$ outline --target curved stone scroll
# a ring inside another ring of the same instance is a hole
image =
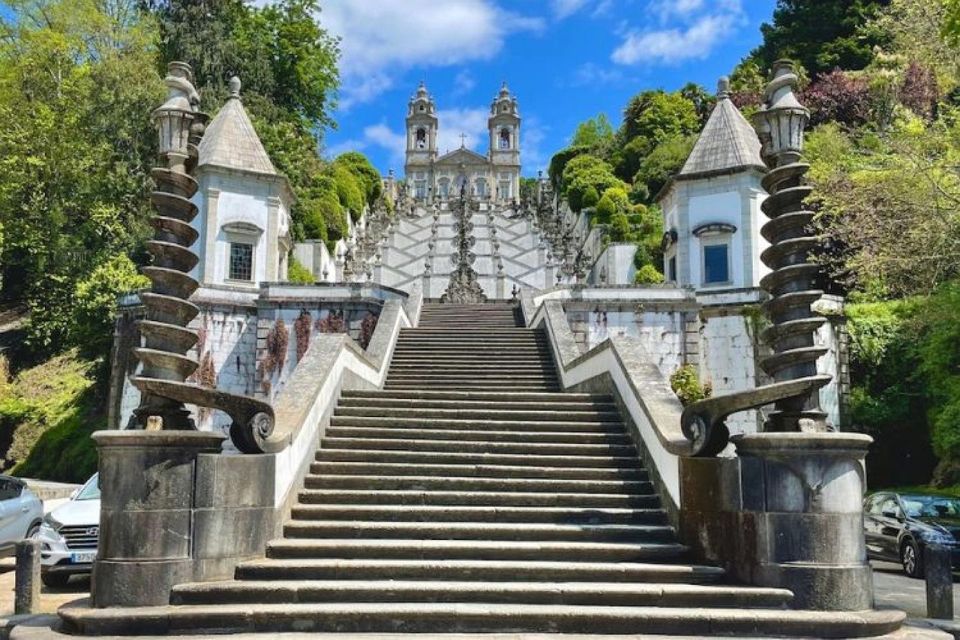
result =
[[[813,393],[830,382],[831,375],[817,375],[763,386],[750,390],[709,398],[692,403],[685,408],[681,417],[681,427],[684,434],[692,443],[691,455],[695,457],[708,457],[717,455],[725,449],[729,441],[730,435],[726,423],[726,417],[739,412],[758,408],[789,398],[804,397]]]
[[[220,410],[228,414],[232,420],[230,436],[235,446],[243,453],[251,454],[276,452],[278,448],[273,442],[271,437],[274,433],[275,421],[274,411],[270,404],[252,397],[237,395],[191,384],[150,378],[136,377],[131,380],[143,391],[184,403],[188,403]]]

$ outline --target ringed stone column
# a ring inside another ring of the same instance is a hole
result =
[[[789,588],[796,595],[792,606],[811,609],[858,610],[873,607],[872,571],[867,563],[862,521],[862,503],[865,487],[864,459],[872,439],[864,434],[831,432],[819,403],[819,385],[814,385],[806,392],[777,399],[763,432],[732,438],[740,460],[745,543],[753,560],[751,571],[754,583]],[[766,93],[766,108],[756,115],[765,161],[771,170],[763,181],[769,195],[762,208],[770,219],[760,231],[772,245],[760,256],[772,270],[760,283],[772,298],[764,305],[772,324],[763,334],[775,353],[761,364],[777,383],[817,378],[817,361],[827,350],[815,344],[815,334],[826,321],[810,307],[823,296],[818,284],[819,268],[810,258],[820,241],[812,228],[814,213],[804,204],[813,188],[803,179],[810,167],[801,160],[809,112],[795,97],[798,79],[791,62],[776,62]]]

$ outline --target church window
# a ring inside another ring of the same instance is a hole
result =
[[[510,137],[510,132],[508,128],[504,128],[500,130],[499,139],[499,148],[503,150],[510,149],[511,142]]]
[[[421,150],[426,148],[426,130],[422,128],[418,128],[416,132],[416,148]]]
[[[715,243],[704,244],[703,249],[703,284],[708,285],[729,284],[731,280],[730,273],[730,255],[728,242],[724,241]]]
[[[668,281],[677,282],[677,257],[674,255],[669,258],[668,269]]]
[[[415,197],[422,200],[426,198],[426,185],[425,181],[417,181],[415,185]]]
[[[501,199],[507,199],[512,197],[511,190],[511,183],[508,181],[503,181],[499,183],[498,192]]]
[[[252,281],[253,277],[252,269],[253,265],[253,244],[234,242],[230,244],[229,279],[240,281]]]

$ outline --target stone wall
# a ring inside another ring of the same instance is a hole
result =
[[[190,326],[198,332],[198,346],[191,353],[201,365],[190,381],[236,394],[251,395],[273,400],[283,388],[311,342],[321,333],[347,333],[364,348],[375,328],[384,302],[389,299],[406,299],[405,293],[374,285],[296,285],[267,283],[254,292],[225,287],[202,287],[191,299],[201,310]],[[122,301],[116,325],[112,362],[109,428],[130,428],[130,419],[140,400],[140,392],[128,381],[138,365],[133,349],[141,343],[136,321],[142,317],[143,309],[137,296],[130,296]],[[198,429],[228,434],[231,421],[228,415],[218,411],[191,407]],[[224,447],[232,449],[229,440]]]
[[[680,367],[688,364],[696,367],[702,383],[710,385],[715,396],[751,388],[771,382],[759,364],[771,351],[761,340],[761,334],[767,323],[762,311],[763,292],[752,288],[683,295],[677,295],[683,291],[670,287],[653,287],[645,288],[608,286],[574,290],[564,296],[564,309],[574,337],[583,354],[613,336],[637,337],[667,379]],[[821,392],[821,404],[831,424],[842,427],[844,415],[841,389],[849,388],[849,376],[840,299],[827,297],[820,310],[830,321],[818,334],[817,343],[827,346],[830,351],[818,363],[819,370],[835,377]],[[732,434],[756,432],[762,428],[764,416],[760,411],[746,411],[730,417],[727,424]]]

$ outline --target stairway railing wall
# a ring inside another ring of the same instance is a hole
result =
[[[274,435],[279,440],[277,453],[237,456],[217,454],[200,454],[197,459],[196,502],[200,512],[193,548],[195,573],[188,579],[204,581],[232,578],[235,565],[244,560],[261,557],[268,541],[281,535],[283,523],[289,516],[304,477],[308,472],[342,390],[382,388],[400,329],[411,326],[407,311],[418,315],[422,297],[417,295],[406,301],[390,300],[385,303],[366,351],[346,334],[318,334],[286,385],[275,400],[276,424]]]
[[[543,297],[540,304],[528,297],[523,307],[528,326],[543,329],[548,336],[563,389],[573,392],[604,392],[613,394],[637,439],[648,470],[674,523],[678,523],[681,501],[680,478],[681,457],[689,454],[692,447],[679,426],[683,408],[667,381],[647,353],[638,339],[624,336],[611,337],[582,355],[567,320],[558,291]],[[536,309],[532,316],[528,314],[532,308]]]

